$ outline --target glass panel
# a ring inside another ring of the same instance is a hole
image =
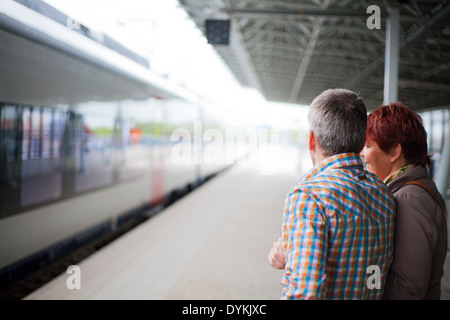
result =
[[[41,125],[42,123],[41,134],[41,159],[49,159],[51,155],[52,135],[52,110],[47,109],[42,111],[42,118]]]
[[[66,118],[65,113],[61,112],[54,112],[54,115],[52,121],[51,142],[52,143],[51,150],[51,157],[54,158],[59,158],[60,156],[62,139],[64,131],[64,127]]]
[[[20,106],[0,105],[0,191],[0,217],[6,217],[18,211],[19,204],[20,182],[20,146],[21,142],[20,135],[20,126],[19,117],[21,110]]]
[[[76,158],[77,163],[76,166],[77,170],[75,184],[75,191],[80,192],[107,185],[113,183],[114,155],[113,140],[114,120],[111,116],[111,108],[109,108],[107,117],[84,114],[79,128],[80,132],[81,140],[77,141]]]
[[[2,139],[1,143],[2,147],[2,154],[6,157],[5,161],[10,162],[18,162],[17,151],[19,147],[17,144],[18,129],[17,126],[17,116],[19,112],[19,107],[13,106],[4,106],[2,109],[2,116],[1,123]]]
[[[31,117],[31,112],[30,107],[24,107],[23,110],[23,130],[22,151],[22,160],[26,160],[30,158],[30,143],[31,137],[30,138],[31,129],[30,131],[31,125],[30,119]]]
[[[124,102],[122,106],[123,125],[122,126],[121,136],[122,142],[121,157],[119,165],[119,180],[124,180],[141,176],[150,166],[151,158],[150,147],[151,143],[152,115],[152,101],[146,101],[142,102],[134,101],[128,103]]]
[[[40,129],[41,125],[41,117],[40,108],[31,108],[31,116],[30,120],[31,124],[30,133],[30,159],[36,159],[40,158],[41,142],[41,133]]]
[[[50,108],[36,107],[25,107],[23,114],[23,124],[22,158],[21,175],[22,179],[21,188],[21,206],[28,206],[59,198],[61,196],[62,176],[60,164],[59,153],[55,156],[51,158],[51,150],[52,144],[59,144],[62,138],[62,130],[56,132],[52,130],[55,117],[51,114],[60,115],[61,112]]]

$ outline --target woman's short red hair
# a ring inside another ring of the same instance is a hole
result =
[[[430,156],[428,153],[427,140],[427,134],[423,126],[421,117],[416,113],[410,110],[400,102],[396,102],[388,105],[381,106],[372,113],[368,115],[367,135],[374,140],[383,151],[387,153],[397,144],[401,145],[404,157],[408,164],[419,165],[425,167],[430,167],[431,163]]]

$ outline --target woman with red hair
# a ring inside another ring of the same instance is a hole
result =
[[[440,299],[441,290],[440,286],[447,249],[447,228],[445,203],[429,175],[427,170],[431,165],[430,156],[427,152],[427,134],[423,126],[420,116],[410,110],[399,101],[379,108],[368,115],[368,121],[366,143],[361,153],[368,170],[383,180],[394,195],[396,201],[397,213],[395,224],[394,247],[393,259],[384,289],[383,299]]]

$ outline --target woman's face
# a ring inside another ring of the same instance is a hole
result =
[[[362,156],[367,165],[367,170],[370,172],[375,174],[379,179],[384,180],[390,174],[392,167],[391,159],[389,155],[379,148],[378,144],[372,139],[367,135],[365,145],[363,149],[360,154],[361,158]]]

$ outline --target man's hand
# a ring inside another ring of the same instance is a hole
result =
[[[270,251],[268,255],[268,259],[271,266],[277,269],[284,269],[285,265],[286,264],[282,245],[281,238],[279,238],[278,241],[273,243],[273,246]]]

